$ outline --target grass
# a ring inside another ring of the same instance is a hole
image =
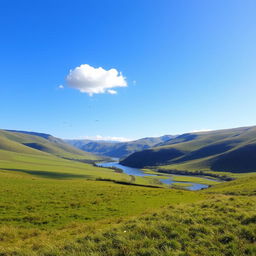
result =
[[[35,227],[42,229],[62,226],[72,221],[81,222],[93,221],[105,218],[110,218],[118,216],[126,216],[140,213],[148,209],[163,206],[167,204],[175,204],[181,201],[187,202],[194,201],[204,197],[194,193],[175,191],[176,192],[166,189],[156,189],[133,186],[119,185],[108,182],[83,180],[79,179],[71,180],[46,179],[20,174],[1,172],[0,193],[6,195],[0,199],[1,212],[0,217],[1,224],[11,224],[17,227]]]
[[[0,194],[5,196],[0,197],[0,220],[1,224],[0,231],[0,255],[9,255],[16,254],[21,255],[27,252],[27,256],[33,253],[37,254],[41,243],[52,243],[52,246],[60,240],[72,239],[74,233],[78,232],[77,228],[81,226],[93,225],[102,221],[114,222],[119,219],[125,218],[147,212],[169,205],[176,205],[182,203],[186,203],[195,202],[204,198],[204,194],[187,191],[154,188],[126,185],[122,185],[110,182],[100,181],[92,179],[92,175],[96,176],[109,177],[113,179],[119,180],[129,175],[116,173],[113,171],[95,167],[85,164],[60,159],[55,165],[48,163],[44,165],[37,163],[37,167],[38,171],[33,170],[27,171],[15,168],[2,170],[0,172]],[[62,166],[62,172],[53,172],[54,168],[59,169],[61,164],[64,160],[66,169]],[[73,177],[70,172],[68,164],[73,164]],[[23,157],[21,157],[23,165],[29,166]],[[30,159],[31,163],[35,164],[35,159]],[[81,169],[76,169],[75,165],[80,166]],[[49,172],[41,169],[49,168]],[[11,163],[5,163],[8,167]],[[37,249],[33,252],[32,247]],[[144,178],[141,177],[140,184]],[[82,169],[80,165],[85,165]],[[34,169],[34,165],[29,168]],[[65,229],[65,233],[60,231]],[[54,238],[59,235],[58,239]]]
[[[255,255],[256,250],[255,245],[256,234],[254,229],[255,219],[255,202],[250,202],[242,198],[233,198],[223,197],[219,198],[211,197],[208,202],[198,203],[192,204],[188,206],[184,205],[174,207],[170,206],[162,210],[153,212],[149,214],[128,220],[104,230],[89,233],[75,240],[74,242],[64,246],[67,249],[54,249],[50,251],[57,256],[59,252],[69,255],[102,255],[103,250],[105,255],[192,255]],[[243,214],[246,209],[247,215]]]
[[[164,175],[159,177],[161,177],[161,179],[167,179],[171,178],[173,181],[178,182],[185,182],[196,183],[208,185],[215,185],[219,183],[219,181],[218,180],[214,181],[216,180],[207,179],[207,177],[198,177],[194,176],[176,175]]]
[[[102,168],[98,168],[88,164],[79,162],[62,159],[54,156],[48,155],[31,155],[11,152],[7,152],[0,151],[0,167],[2,170],[6,170],[14,172],[20,172],[34,175],[39,177],[66,178],[76,178],[74,177],[80,178],[82,177],[87,178],[91,177],[92,178],[100,177],[109,178],[113,178],[128,180],[129,176],[122,174],[115,173],[112,171]]]
[[[0,150],[4,150],[18,153],[36,155],[43,155],[41,156],[53,155],[64,158],[74,159],[81,160],[99,160],[103,158],[98,156],[83,151],[75,148],[69,145],[60,139],[54,137],[49,135],[43,134],[46,137],[41,136],[42,134],[34,135],[18,132],[13,132],[4,130],[0,130]]]
[[[256,255],[256,174],[244,174],[235,180],[221,183],[209,181],[213,186],[207,190],[193,192],[182,189],[168,189],[159,184],[159,179],[168,178],[169,175],[148,170],[152,174],[158,174],[158,176],[140,177],[131,176],[109,169],[96,167],[86,163],[64,159],[48,152],[42,152],[28,147],[23,151],[14,143],[11,148],[9,142],[5,140],[6,150],[0,149],[0,256],[7,256],[51,256],[69,255],[92,256],[152,256],[156,255],[173,256],[229,256]],[[186,181],[199,183],[204,180],[200,177],[172,176],[178,182]],[[177,184],[184,187],[184,183]],[[153,188],[152,185],[160,188]]]
[[[50,168],[50,172],[61,166],[67,175],[72,165],[80,168],[73,168],[73,174],[79,177],[45,176],[37,173],[14,170],[1,170],[0,175],[0,194],[5,196],[0,197],[0,255],[43,255],[82,255],[86,256],[115,255],[199,255],[233,255],[254,255],[256,251],[255,245],[256,239],[256,217],[255,212],[256,206],[255,193],[256,177],[244,178],[229,182],[218,184],[207,190],[194,192],[184,190],[130,186],[91,179],[89,173],[94,176],[98,172],[103,177],[105,172],[113,176],[122,174],[85,164],[61,159],[55,162],[53,158],[51,163],[45,163],[44,167]],[[25,161],[24,156],[18,156],[24,165],[37,164],[38,157],[30,159],[29,164]],[[81,173],[85,175],[86,168],[88,177],[80,177]],[[39,170],[42,163],[37,166]]]
[[[213,185],[217,184],[222,180],[217,179],[213,179],[213,178],[206,175],[206,176],[201,175],[201,177],[199,176],[194,176],[179,175],[175,175],[162,173],[158,171],[154,171],[154,169],[141,169],[147,174],[156,175],[156,177],[154,176],[152,176],[152,178],[159,179],[171,179],[176,182],[187,182],[203,184],[208,185]],[[166,169],[161,169],[164,170]],[[167,168],[166,170],[168,170]],[[193,173],[191,174],[193,175]]]
[[[226,194],[231,195],[240,195],[255,196],[256,194],[256,176],[254,175],[252,176],[250,176],[237,179],[233,181],[221,184],[219,184],[213,187],[208,190],[209,192]]]
[[[173,187],[180,188],[178,187],[182,188],[186,188],[192,185],[188,183],[176,182],[172,184],[171,183],[171,187]]]
[[[22,229],[20,231],[23,241],[17,235],[17,231],[5,229],[1,232],[2,238],[6,245],[2,250],[2,255],[44,255],[79,255],[88,256],[143,255],[180,255],[197,256],[248,255],[255,255],[256,251],[256,232],[255,197],[233,196],[228,196],[216,194],[208,195],[206,200],[202,200],[189,203],[171,204],[161,209],[152,210],[137,216],[121,219],[120,218],[79,225],[75,223],[55,232],[30,230],[29,232]],[[12,247],[8,239],[17,239],[18,247]]]

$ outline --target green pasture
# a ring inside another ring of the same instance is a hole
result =
[[[256,205],[255,201],[256,189],[256,175],[252,173],[237,175],[235,180],[227,182],[206,181],[203,177],[197,176],[192,177],[171,175],[150,170],[146,171],[157,176],[141,177],[132,176],[109,169],[94,166],[90,164],[78,161],[80,156],[74,160],[69,160],[52,153],[44,152],[8,142],[7,144],[1,143],[0,159],[0,256],[59,256],[63,255],[96,256],[106,255],[143,256],[159,255],[174,256],[190,256],[255,255],[256,229]],[[184,181],[208,184],[212,186],[208,189],[193,192],[185,190]],[[160,183],[159,179],[171,178],[183,189],[171,188]],[[65,153],[74,149],[66,148]],[[89,159],[84,154],[83,159]]]

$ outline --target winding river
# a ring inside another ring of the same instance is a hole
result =
[[[102,167],[110,168],[112,167],[120,169],[125,173],[129,175],[140,176],[158,176],[154,174],[148,174],[146,173],[142,170],[137,168],[133,168],[122,165],[117,162],[100,162],[102,163],[98,163],[95,165]],[[196,183],[189,182],[175,181],[171,178],[176,176],[179,177],[182,175],[172,175],[167,178],[169,179],[159,179],[162,183],[170,185],[172,184],[179,183],[183,183],[187,185],[185,188],[189,190],[193,190],[194,191],[203,189],[209,187],[209,185]],[[200,177],[201,178],[206,180],[210,180],[217,181],[212,179]],[[193,176],[185,175],[182,176],[185,177],[195,177]]]

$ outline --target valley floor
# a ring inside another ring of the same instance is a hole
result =
[[[215,185],[208,189],[196,192],[177,189],[157,188],[119,184],[102,180],[125,181],[129,182],[130,176],[82,163],[52,157],[30,156],[12,153],[11,159],[5,158],[0,159],[0,255],[4,256],[15,255],[52,255],[82,255],[86,256],[115,255],[139,255],[143,256],[166,255],[192,256],[225,255],[256,255],[256,176],[235,179],[236,180]],[[152,181],[141,178],[136,181],[138,185],[150,185]]]

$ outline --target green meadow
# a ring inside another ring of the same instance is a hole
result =
[[[31,157],[20,155],[14,158],[20,162],[14,162],[1,160],[0,185],[0,219],[1,223],[0,232],[0,255],[172,255],[255,255],[256,229],[256,180],[255,176],[217,184],[208,189],[195,192],[177,189],[155,188],[137,185],[149,183],[141,178],[137,184],[119,184],[112,181],[129,180],[129,176],[110,169],[98,168],[85,163],[55,158],[47,159],[36,156]],[[111,179],[111,181],[103,181],[98,178],[105,179]]]
[[[35,227],[40,229],[56,227],[60,227],[73,221],[80,222],[85,222],[108,218],[124,216],[136,214],[142,212],[147,209],[164,206],[167,204],[174,204],[182,201],[186,202],[195,201],[204,197],[195,193],[176,191],[175,192],[168,189],[164,189],[150,188],[138,186],[116,184],[111,182],[87,180],[80,178],[73,179],[43,178],[27,175],[2,171],[1,174],[0,191],[3,196],[0,201],[1,209],[0,219],[2,224],[11,224],[17,227]]]
[[[1,255],[163,255],[255,255],[256,249],[256,178],[251,178],[222,183],[205,190],[194,192],[176,189],[156,188],[118,184],[111,182],[74,178],[45,177],[16,171],[3,171],[1,173],[0,191],[1,195],[0,204],[1,209],[0,248]]]
[[[140,256],[162,255],[189,256],[256,255],[256,176],[251,173],[236,175],[235,180],[223,182],[208,181],[210,188],[199,191],[187,191],[184,183],[178,183],[172,188],[159,183],[159,179],[166,179],[170,176],[178,182],[186,181],[200,183],[205,183],[204,179],[200,177],[174,176],[149,170],[145,171],[159,176],[138,177],[125,174],[117,170],[97,167],[89,163],[104,160],[100,157],[91,155],[70,147],[53,137],[35,139],[37,143],[33,144],[33,137],[21,134],[13,135],[3,131],[0,156],[0,256],[26,255],[55,256],[65,255],[98,256],[105,255],[110,256],[115,255]]]
[[[101,226],[100,221],[106,221],[111,222],[144,213],[170,205],[195,202],[206,197],[202,194],[193,192],[149,187],[153,180],[139,177],[138,181],[134,180],[134,185],[114,183],[118,181],[129,182],[131,177],[125,174],[117,173],[113,170],[95,167],[89,164],[55,158],[22,155],[13,153],[12,160],[1,160],[0,183],[0,220],[1,224],[0,231],[0,249],[1,255],[21,255],[27,251],[27,255],[36,254],[46,245],[51,246],[63,239],[73,239],[79,226],[96,225]],[[60,238],[56,239],[57,233]]]

